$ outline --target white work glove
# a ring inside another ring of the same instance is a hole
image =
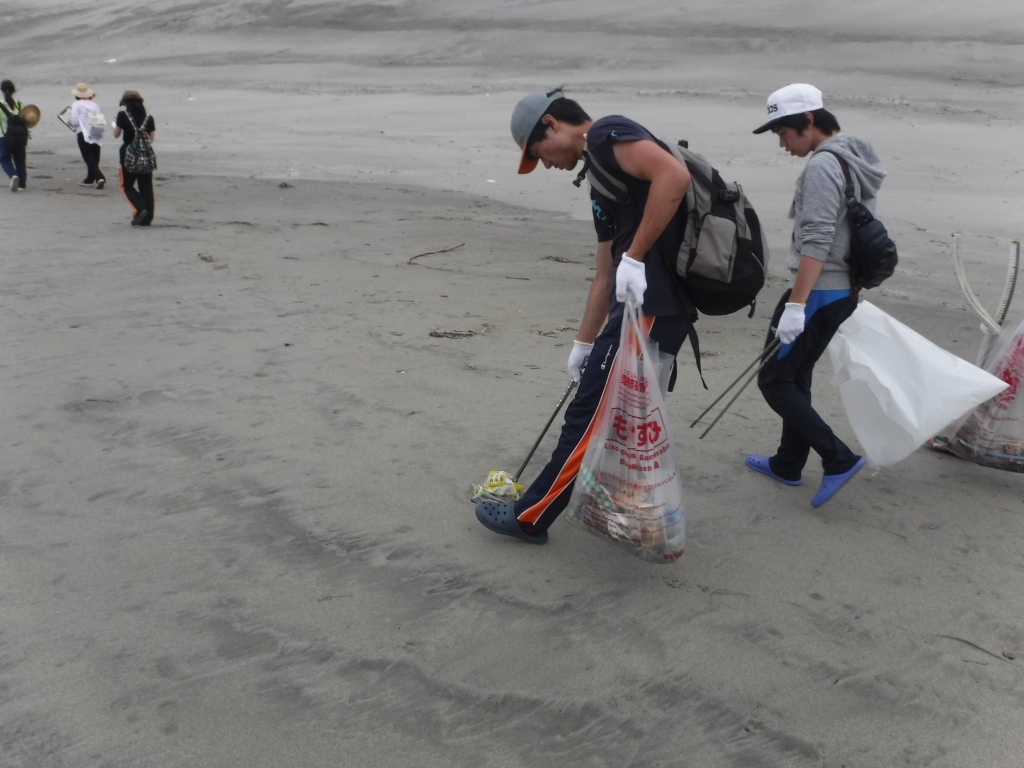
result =
[[[581,377],[581,368],[584,367],[593,348],[593,343],[584,343],[576,340],[570,353],[567,365],[568,371],[574,382],[579,382]]]
[[[781,316],[777,328],[777,336],[782,344],[790,344],[803,332],[805,325],[805,305],[796,303],[786,303],[783,314]]]
[[[623,254],[615,275],[616,285],[616,299],[620,302],[625,302],[627,297],[627,291],[631,291],[636,298],[638,303],[642,304],[645,291],[647,287],[645,268],[643,262],[635,260]]]

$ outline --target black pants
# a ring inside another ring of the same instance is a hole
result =
[[[550,527],[569,502],[576,479],[593,430],[597,428],[594,418],[607,389],[609,376],[619,345],[622,314],[609,320],[595,342],[575,396],[569,403],[558,443],[549,461],[515,506],[515,513],[520,522],[532,525],[534,531],[542,531]],[[651,339],[658,342],[661,353],[676,355],[692,327],[687,315],[647,317]]]
[[[849,470],[859,458],[833,432],[811,405],[811,392],[813,368],[843,321],[851,315],[856,307],[856,298],[849,296],[819,307],[807,320],[804,331],[791,345],[785,345],[761,370],[758,377],[758,385],[767,403],[783,420],[782,437],[776,454],[770,458],[770,468],[779,476],[789,480],[799,480],[811,448],[820,456],[825,474],[837,474]],[[774,312],[771,327],[776,328],[792,291],[786,291]],[[766,346],[774,340],[776,334],[769,328]]]
[[[120,171],[121,183],[121,188],[133,209],[133,219],[144,209],[153,215],[155,204],[153,186],[153,174],[134,174],[127,171],[122,166]]]
[[[87,168],[87,175],[83,181],[87,184],[93,183],[106,178],[99,168],[101,153],[101,146],[87,142],[82,133],[77,133],[77,139],[80,151]]]

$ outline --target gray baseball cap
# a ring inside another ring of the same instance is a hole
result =
[[[523,174],[530,173],[538,163],[538,159],[527,156],[527,143],[532,132],[552,102],[565,97],[561,89],[550,92],[536,92],[529,95],[520,100],[514,109],[511,120],[511,131],[513,139],[522,151],[518,173]]]

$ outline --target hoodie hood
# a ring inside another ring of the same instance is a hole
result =
[[[847,161],[851,173],[856,179],[859,188],[858,193],[861,199],[871,199],[876,197],[882,181],[886,175],[879,158],[870,143],[854,137],[841,134],[829,138],[818,145],[815,154],[827,150],[837,154]]]

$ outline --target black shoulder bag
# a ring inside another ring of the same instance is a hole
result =
[[[846,183],[845,194],[851,233],[850,250],[848,260],[852,287],[857,291],[861,288],[870,289],[876,287],[893,274],[898,261],[897,249],[880,220],[876,219],[869,209],[855,197],[853,183],[848,165],[845,159],[838,154],[826,149],[822,149],[837,158],[842,169]]]

